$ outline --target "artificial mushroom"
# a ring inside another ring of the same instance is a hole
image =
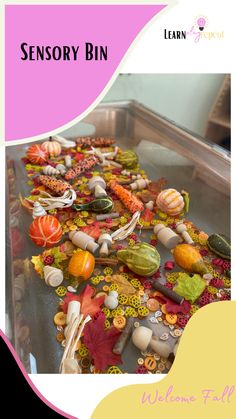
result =
[[[194,243],[192,239],[189,234],[188,234],[186,225],[181,221],[176,224],[176,231],[180,234],[181,234],[185,242],[189,244],[193,244]]]
[[[155,352],[159,354],[161,356],[165,358],[167,358],[171,352],[170,346],[164,341],[159,340],[155,335],[154,337],[152,330],[148,328],[143,326],[139,326],[133,331],[132,338],[133,343],[140,351],[145,352],[149,346],[154,352]]]
[[[72,166],[72,160],[70,155],[68,154],[69,155],[65,155],[64,159],[65,163],[65,165],[67,168],[71,168]]]
[[[45,267],[44,265],[43,271],[44,275],[45,283],[50,286],[55,287],[59,286],[63,281],[63,274],[62,270],[55,267],[50,266],[46,265]]]
[[[109,252],[109,249],[112,245],[112,239],[111,235],[107,233],[102,233],[104,234],[101,234],[98,240],[98,244],[102,245],[99,252],[101,256],[107,256]]]
[[[92,177],[88,183],[88,187],[90,191],[94,193],[95,197],[98,198],[102,197],[107,196],[107,194],[105,190],[106,186],[106,184],[103,178],[99,176],[94,176],[93,179]]]
[[[143,189],[147,187],[151,181],[150,180],[141,178],[136,180],[132,183],[130,185],[131,190],[138,190],[136,189],[140,190]]]
[[[58,164],[57,163],[56,168],[60,173],[63,177],[64,176],[66,172],[66,167],[62,164]]]
[[[151,200],[149,201],[145,204],[145,207],[149,209],[151,212],[153,210],[154,206],[154,201]]]
[[[176,246],[177,246],[180,240],[179,236],[171,229],[169,227],[165,227],[162,223],[158,224],[154,227],[154,232],[157,236],[157,238],[166,248],[171,249],[172,249]]]
[[[94,240],[94,238],[81,231],[70,231],[69,236],[70,239],[74,245],[81,248],[81,249],[90,251],[91,253],[95,253],[99,246]]]

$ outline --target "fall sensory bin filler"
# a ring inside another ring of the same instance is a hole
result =
[[[189,209],[189,195],[185,190],[178,191],[163,178],[150,180],[139,165],[138,156],[133,150],[123,150],[116,146],[114,138],[78,138],[74,141],[57,136],[41,143],[29,146],[23,160],[28,178],[28,183],[32,188],[30,195],[21,198],[22,206],[33,215],[29,229],[29,238],[42,249],[31,260],[34,268],[46,287],[54,287],[59,311],[50,314],[55,326],[55,338],[61,348],[61,362],[57,370],[62,373],[127,373],[126,354],[128,344],[135,362],[134,373],[166,373],[171,367],[182,333],[191,316],[201,307],[212,302],[230,299],[230,240],[219,232],[203,231],[186,217]],[[162,261],[163,250],[169,252],[169,260]]]

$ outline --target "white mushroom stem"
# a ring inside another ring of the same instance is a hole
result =
[[[106,183],[102,177],[98,176],[94,176],[93,179],[92,177],[88,183],[88,187],[90,191],[94,192],[96,198],[107,196],[107,194],[105,190],[106,186]]]
[[[134,230],[139,220],[140,216],[140,212],[138,211],[136,211],[133,215],[131,220],[124,226],[112,233],[111,236],[114,241],[119,240],[123,240],[131,234]]]
[[[44,209],[48,210],[56,208],[66,208],[71,206],[75,200],[76,198],[76,193],[73,189],[69,189],[61,196],[53,196],[48,193],[44,191],[41,191],[41,195],[45,195],[45,198],[42,197],[38,199],[38,202],[42,205]]]
[[[176,226],[176,231],[180,234],[181,234],[185,242],[189,244],[193,244],[194,243],[192,239],[189,234],[188,234],[186,225],[182,222],[179,222],[176,224],[177,228]]]
[[[65,165],[67,168],[71,168],[72,166],[72,160],[70,155],[65,155],[64,159],[65,163]]]
[[[154,206],[154,201],[150,200],[152,201],[149,201],[149,202],[145,204],[145,207],[149,209],[151,212],[153,210]]]
[[[107,194],[105,190],[101,185],[97,184],[95,187],[94,192],[95,197],[98,198],[102,197],[107,196]]]
[[[138,179],[134,182],[130,184],[131,191],[132,190],[140,190],[146,188],[151,181],[147,179],[145,179],[141,178],[143,179]]]
[[[112,243],[112,238],[110,234],[105,233],[101,235],[98,240],[98,244],[101,244],[101,247],[99,252],[100,254],[100,256],[107,256],[109,252],[109,248],[111,247]]]
[[[67,171],[65,166],[62,164],[58,164],[56,167],[56,168],[60,173],[63,177],[64,176],[66,172]]]

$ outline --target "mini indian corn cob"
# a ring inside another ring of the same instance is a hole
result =
[[[48,188],[59,195],[63,195],[65,192],[67,190],[71,188],[71,186],[69,183],[62,180],[61,180],[44,175],[40,175],[39,178],[40,183],[41,183]]]
[[[115,140],[111,138],[97,137],[98,138],[84,137],[80,137],[76,139],[77,145],[83,148],[90,147],[90,146],[99,147],[107,147],[115,143]]]
[[[135,195],[133,195],[130,191],[126,189],[122,186],[118,184],[115,180],[113,180],[109,182],[109,186],[110,188],[117,196],[131,213],[135,213],[136,211],[140,211],[140,212],[144,210],[144,207],[141,201],[138,200]]]
[[[77,175],[78,176],[87,170],[88,170],[94,166],[97,162],[97,158],[95,156],[91,156],[87,158],[78,162],[73,168],[69,169],[65,176],[65,179],[68,180],[74,179]]]

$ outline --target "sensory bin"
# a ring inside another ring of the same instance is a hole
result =
[[[31,259],[32,265],[38,276],[48,290],[53,288],[58,302],[58,312],[52,312],[49,321],[55,325],[55,338],[61,351],[61,362],[57,370],[62,373],[167,373],[171,366],[183,331],[191,316],[200,308],[209,303],[230,299],[230,242],[228,238],[216,231],[203,231],[188,218],[188,211],[194,196],[189,197],[188,191],[176,191],[165,178],[149,179],[139,163],[137,154],[131,150],[123,150],[110,138],[78,138],[74,141],[56,137],[42,143],[30,145],[23,160],[31,190],[29,196],[21,196],[21,204],[33,217],[29,229],[29,236],[39,250]]]

